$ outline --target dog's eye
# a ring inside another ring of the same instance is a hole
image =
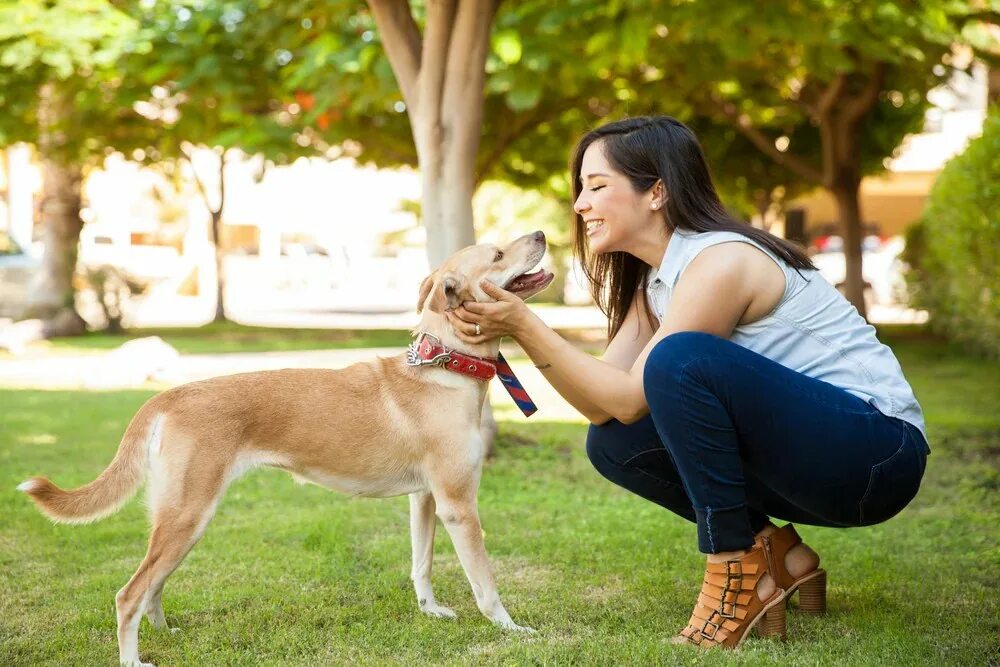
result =
[[[504,256],[504,254],[502,250],[497,250],[494,261],[497,262],[501,260]]]

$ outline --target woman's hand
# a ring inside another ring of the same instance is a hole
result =
[[[517,337],[530,314],[529,310],[522,299],[484,279],[480,284],[485,293],[496,300],[495,304],[466,301],[458,308],[446,314],[461,341],[471,344],[477,344],[506,335]]]

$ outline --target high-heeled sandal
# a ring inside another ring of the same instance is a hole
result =
[[[771,574],[777,586],[786,591],[786,605],[790,607],[791,597],[797,590],[799,594],[798,609],[806,613],[821,614],[826,612],[826,593],[827,575],[825,570],[818,568],[796,579],[791,576],[785,567],[785,557],[791,549],[803,542],[792,524],[786,524],[766,537],[769,542],[774,564]]]
[[[690,643],[704,647],[722,646],[735,649],[755,627],[762,636],[777,636],[784,640],[786,635],[785,620],[784,590],[778,587],[766,601],[761,601],[756,592],[757,583],[765,573],[771,573],[771,565],[774,561],[768,543],[758,537],[752,549],[738,558],[719,563],[707,563],[702,589],[690,620],[675,641]]]

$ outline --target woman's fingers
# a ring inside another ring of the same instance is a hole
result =
[[[483,279],[479,284],[485,293],[498,301],[506,301],[515,298],[513,294],[494,284],[488,280]]]
[[[475,337],[482,336],[482,327],[480,323],[470,321],[459,316],[456,311],[451,311],[446,313],[448,318],[456,332],[468,337]]]

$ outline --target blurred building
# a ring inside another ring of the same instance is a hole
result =
[[[972,75],[957,72],[948,85],[932,90],[928,97],[934,106],[927,111],[922,133],[906,137],[894,156],[886,160],[886,173],[866,178],[861,183],[860,206],[866,230],[885,238],[899,235],[921,216],[925,202],[937,176],[947,161],[962,152],[970,140],[981,133],[987,111],[988,75],[986,68],[981,65],[973,68]],[[819,189],[788,204],[793,216],[803,216],[807,239],[840,234],[835,201],[827,191]]]

